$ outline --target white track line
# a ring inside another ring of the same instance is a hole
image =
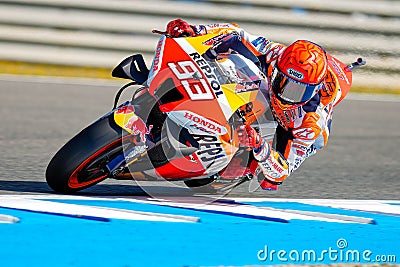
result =
[[[233,202],[213,202],[211,198],[204,199],[198,198],[177,198],[155,199],[143,197],[132,198],[122,197],[93,197],[62,195],[54,195],[46,194],[44,195],[6,195],[0,196],[0,206],[18,209],[35,211],[39,212],[60,213],[60,210],[76,217],[83,216],[96,216],[102,218],[131,219],[136,220],[140,219],[149,220],[164,220],[169,221],[179,220],[188,222],[196,222],[201,219],[195,217],[147,212],[103,207],[98,207],[83,205],[52,202],[49,200],[73,200],[92,201],[96,200],[109,201],[120,201],[156,205],[195,210],[205,212],[211,212],[240,217],[257,218],[273,221],[275,219],[285,221],[289,221],[294,219],[303,220],[315,220],[331,222],[375,224],[374,219],[362,217],[320,212],[289,209],[281,209],[269,207],[259,207],[243,204],[241,203],[264,202],[289,203],[298,203],[356,211],[364,211],[368,212],[399,216],[400,214],[400,201],[396,200],[362,200],[340,199],[298,199],[264,198],[235,198],[227,199]]]
[[[312,220],[328,222],[345,223],[354,223],[375,224],[374,219],[355,216],[350,216],[335,214],[331,214],[319,212],[312,212],[293,210],[279,209],[267,207],[257,207],[249,205],[237,204],[229,204],[213,202],[211,203],[189,203],[181,201],[177,202],[170,199],[162,200],[161,199],[153,200],[125,199],[119,199],[122,200],[138,203],[151,204],[163,206],[180,208],[208,212],[217,213],[234,216],[243,217],[256,218],[258,217],[264,220],[274,221],[276,219],[284,221],[297,220]]]
[[[8,198],[4,197],[0,199],[0,207],[5,208],[27,211],[50,214],[63,216],[102,221],[108,221],[107,219],[137,220],[152,221],[177,222],[198,222],[200,218],[187,216],[146,212],[131,210],[112,208],[72,204],[53,202],[44,200],[36,200],[24,198],[10,197]]]
[[[15,223],[20,221],[20,219],[16,217],[10,215],[0,214],[0,223]]]
[[[268,198],[234,198],[233,200],[240,202],[283,202],[292,203],[290,202],[306,204],[317,206],[329,207],[341,209],[357,211],[361,211],[384,214],[391,215],[400,216],[400,200],[362,200],[340,199],[290,199]]]

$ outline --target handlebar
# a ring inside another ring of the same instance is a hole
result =
[[[358,58],[357,61],[354,62],[348,65],[347,66],[348,70],[352,71],[353,70],[362,66],[366,65],[366,61],[364,59],[360,58]]]
[[[163,35],[166,35],[168,33],[165,31],[160,31],[156,29],[154,29],[153,28],[152,33]]]

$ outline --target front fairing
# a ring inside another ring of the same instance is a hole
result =
[[[204,169],[203,175],[208,175],[216,173],[227,166],[239,148],[238,138],[235,129],[232,124],[232,118],[239,108],[251,104],[253,116],[259,116],[266,111],[267,102],[259,90],[265,86],[264,78],[258,68],[250,61],[239,55],[229,55],[216,61],[207,61],[201,55],[210,47],[207,41],[216,35],[204,35],[204,36],[185,38],[174,38],[160,37],[150,71],[148,80],[145,84],[148,88],[149,94],[153,96],[158,102],[160,110],[164,113],[175,123],[189,132],[199,144],[199,149],[190,157],[171,159],[170,167],[160,176],[174,178],[174,172],[167,171],[180,169],[186,170],[188,166],[202,166],[196,169],[196,177]],[[243,119],[249,120],[248,114],[243,114]],[[252,122],[257,121],[253,117]]]

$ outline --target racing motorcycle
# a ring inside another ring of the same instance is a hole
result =
[[[207,60],[203,55],[212,45],[216,35],[208,34],[204,36],[180,38],[170,38],[164,35],[158,41],[150,70],[146,65],[142,54],[137,54],[124,59],[112,72],[113,77],[129,79],[129,83],[123,86],[116,95],[113,109],[102,117],[84,129],[64,145],[54,156],[48,165],[46,172],[47,183],[53,190],[63,193],[73,193],[92,186],[108,178],[123,180],[148,181],[160,180],[173,181],[183,181],[185,185],[193,189],[205,188],[221,192],[225,192],[253,178],[247,166],[252,159],[248,148],[240,146],[235,128],[249,122],[267,140],[272,140],[276,125],[269,111],[269,106],[264,93],[267,89],[266,79],[255,63],[239,54],[232,53],[224,56],[217,60]],[[351,86],[351,69],[362,64],[362,60],[347,66],[335,58],[329,56],[330,61],[336,69],[341,85],[343,98]],[[119,99],[124,89],[136,87],[131,100],[118,106]]]

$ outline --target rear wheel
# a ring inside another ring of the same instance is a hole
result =
[[[49,186],[54,190],[61,193],[73,193],[94,185],[107,178],[109,175],[106,165],[111,159],[123,152],[123,137],[127,132],[116,125],[113,119],[113,112],[111,114],[95,122],[83,130],[68,142],[57,152],[48,165],[46,172],[46,179]]]

